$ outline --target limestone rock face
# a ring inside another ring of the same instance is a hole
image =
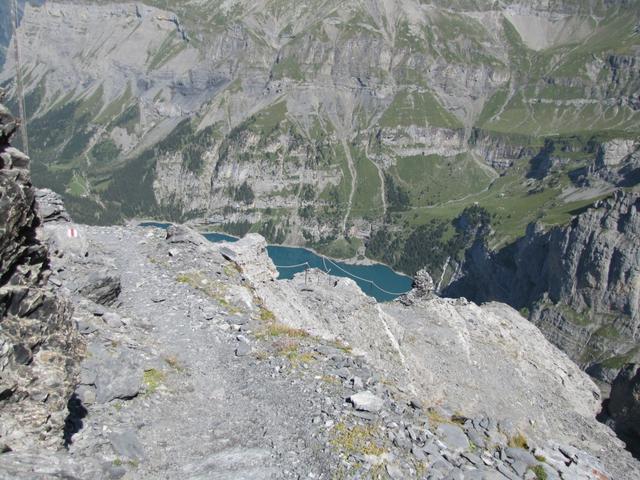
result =
[[[618,191],[607,200],[602,200],[578,216],[567,227],[557,227],[545,232],[539,225],[532,224],[522,239],[498,252],[490,252],[483,244],[477,244],[468,252],[461,277],[447,288],[444,293],[451,296],[464,296],[480,302],[491,300],[503,301],[519,309],[526,307],[530,312],[530,319],[537,324],[548,339],[558,346],[583,367],[603,372],[601,379],[611,381],[612,375],[604,371],[613,369],[613,378],[640,339],[640,247],[638,240],[640,233],[640,193]],[[595,367],[605,360],[605,369]]]
[[[57,297],[47,284],[47,249],[35,238],[39,220],[35,207],[35,191],[30,182],[28,158],[9,146],[9,140],[16,128],[16,123],[4,106],[0,105],[0,238],[0,371],[0,443],[6,448],[17,450],[38,446],[54,447],[62,443],[62,430],[67,412],[66,407],[73,388],[76,362],[79,354],[79,343],[71,324],[71,307],[65,300]]]

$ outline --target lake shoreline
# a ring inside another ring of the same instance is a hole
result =
[[[390,266],[382,262],[372,260],[368,258],[360,259],[353,257],[346,259],[335,258],[320,252],[311,247],[300,245],[283,243],[281,244],[267,244],[270,246],[274,246],[304,249],[320,257],[324,257],[334,262],[339,262],[351,265],[364,266],[371,266],[380,265],[387,268],[397,275],[412,279],[412,277],[406,273],[397,271]],[[162,221],[154,219],[133,219],[126,223],[138,226],[143,223],[174,224],[176,222]],[[202,230],[198,228],[198,225],[188,224],[184,224],[197,230],[201,234],[223,234],[238,239],[242,238],[223,231],[209,230]]]

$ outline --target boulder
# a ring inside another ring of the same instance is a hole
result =
[[[456,425],[445,423],[438,426],[436,433],[449,450],[456,452],[462,452],[467,450],[470,446],[468,438],[462,429]]]
[[[69,222],[51,222],[45,224],[43,231],[43,239],[51,252],[59,256],[70,255],[81,258],[88,256],[89,252],[84,228],[73,223]]]
[[[137,396],[142,387],[142,369],[136,361],[131,351],[127,349],[121,349],[114,352],[107,351],[101,344],[91,344],[89,348],[89,356],[83,365],[79,380],[81,385],[96,385],[96,402],[101,403],[106,403],[115,399],[129,399]]]
[[[235,243],[224,243],[219,245],[221,255],[228,260],[234,262],[245,276],[254,282],[266,282],[274,280],[278,277],[278,271],[273,263],[267,253],[267,244],[265,238],[257,234],[249,234]]]
[[[166,239],[168,243],[175,244],[179,244],[206,245],[207,241],[200,233],[184,225],[171,225],[167,228],[166,235]]]
[[[349,399],[353,405],[356,410],[371,412],[378,412],[382,409],[384,405],[384,401],[369,391],[362,391],[352,395]]]
[[[98,304],[108,306],[114,304],[118,297],[121,291],[120,277],[116,273],[105,271],[91,273],[79,281],[80,285],[77,290],[78,293]]]

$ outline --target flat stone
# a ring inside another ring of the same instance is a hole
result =
[[[485,480],[505,480],[509,478],[500,472],[495,470],[484,470],[482,479]]]
[[[466,470],[464,473],[464,480],[484,480],[485,476],[485,472],[483,470],[479,469],[474,469],[472,470]]]
[[[415,456],[418,461],[422,461],[426,460],[426,456],[424,452],[421,448],[414,445],[411,450],[411,453]]]
[[[357,410],[361,410],[371,412],[379,412],[383,407],[384,401],[369,391],[363,391],[352,395],[349,399],[350,401]]]
[[[76,320],[76,327],[79,333],[83,335],[88,335],[97,331],[97,327],[94,325],[86,321],[82,320],[78,320],[77,322]]]
[[[483,462],[481,458],[474,454],[467,452],[465,452],[461,455],[474,465],[478,467],[483,465]]]
[[[386,466],[386,470],[388,474],[392,479],[397,480],[401,480],[405,478],[405,476],[402,471],[402,470],[398,465],[394,464],[387,464]]]
[[[443,442],[450,450],[459,452],[467,450],[469,447],[469,441],[465,433],[459,426],[450,424],[442,424],[437,428],[436,432]]]
[[[527,464],[519,460],[516,460],[511,466],[518,476],[522,477],[526,472],[528,468]]]
[[[507,456],[515,461],[519,461],[523,463],[527,466],[534,466],[539,463],[535,457],[529,451],[525,450],[526,449],[510,447],[505,449],[505,452]]]
[[[371,421],[375,419],[376,415],[370,412],[362,411],[353,411],[352,414],[357,417],[362,419]]]
[[[393,443],[398,447],[407,450],[411,448],[412,446],[411,442],[401,432],[394,438]]]
[[[121,317],[117,314],[112,312],[106,312],[102,317],[103,320],[109,327],[114,328],[118,328],[122,327],[124,322],[123,321]]]
[[[134,432],[130,430],[119,432],[113,432],[109,438],[115,453],[124,458],[132,460],[142,460],[145,456],[142,446]]]
[[[231,325],[245,325],[249,322],[249,318],[245,316],[234,315],[232,316],[226,317],[226,321]]]
[[[467,435],[469,439],[472,443],[478,447],[483,448],[487,447],[486,446],[486,437],[475,429],[470,429],[467,431]]]
[[[510,480],[519,480],[520,478],[519,476],[515,474],[513,470],[509,467],[503,464],[498,464],[497,468],[499,472]]]
[[[425,453],[433,455],[438,454],[440,453],[440,449],[433,440],[431,440],[424,445],[423,450]]]
[[[90,348],[91,356],[86,362],[81,371],[80,383],[88,385],[95,384],[96,390],[96,402],[105,403],[115,399],[127,399],[135,397],[139,392],[142,386],[142,369],[135,365],[132,353],[128,350],[121,350],[115,355],[110,354],[102,348]]]
[[[446,479],[444,480],[464,480],[464,475],[462,471],[458,469],[454,469],[448,473],[444,478]]]
[[[239,342],[235,350],[235,355],[239,357],[245,356],[251,353],[251,347],[248,343],[244,342]]]

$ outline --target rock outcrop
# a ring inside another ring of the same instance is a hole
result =
[[[558,346],[580,365],[597,374],[600,379],[610,382],[624,362],[632,359],[640,338],[640,247],[637,240],[640,234],[640,193],[618,191],[609,198],[599,201],[578,216],[567,227],[556,227],[546,232],[540,225],[529,225],[526,236],[498,252],[490,252],[483,243],[476,243],[468,253],[463,268],[462,276],[443,292],[449,296],[464,296],[479,302],[494,300],[505,302],[522,311],[538,326],[550,341]]]
[[[71,219],[64,205],[62,198],[55,192],[49,189],[36,189],[36,200],[38,207],[38,212],[43,223],[56,222],[71,222]]]
[[[37,447],[59,447],[63,441],[62,431],[67,415],[67,403],[73,391],[81,345],[71,322],[72,306],[57,294],[47,280],[49,276],[47,249],[37,238],[37,229],[40,221],[36,211],[36,192],[30,182],[29,158],[9,145],[9,141],[17,126],[17,122],[4,106],[0,104],[0,226],[0,319],[0,442],[3,450],[21,450]]]

